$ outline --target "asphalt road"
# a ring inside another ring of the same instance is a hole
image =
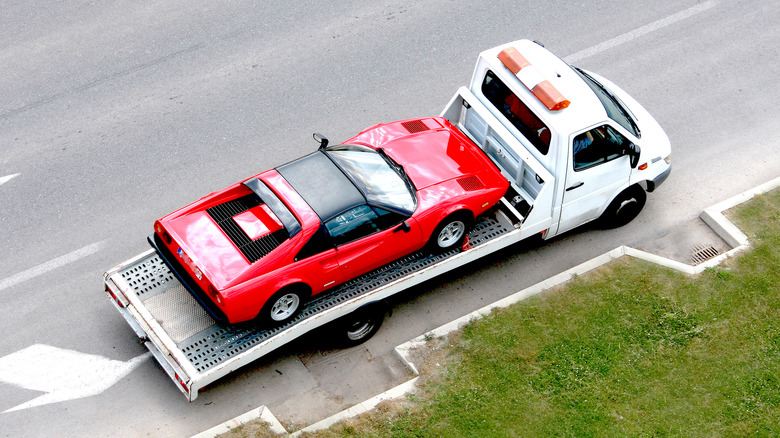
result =
[[[620,245],[642,245],[694,220],[703,208],[780,175],[780,112],[775,105],[780,95],[780,12],[772,3],[753,0],[624,2],[614,1],[550,2],[500,1],[476,4],[465,1],[306,2],[278,5],[273,2],[31,2],[5,0],[0,13],[0,313],[0,370],[0,435],[5,436],[189,436],[265,403],[287,423],[303,425],[382,391],[404,377],[390,353],[392,346]],[[518,245],[404,294],[381,332],[362,347],[343,351],[322,350],[319,338],[307,338],[203,391],[195,402],[188,404],[155,362],[147,358],[112,385],[100,386],[118,366],[146,352],[103,294],[101,273],[147,248],[145,240],[155,219],[210,192],[314,150],[313,131],[339,142],[373,123],[438,114],[457,88],[468,83],[478,51],[519,38],[537,39],[563,57],[578,57],[576,64],[614,80],[641,102],[665,127],[673,143],[673,174],[651,197],[640,218],[617,231],[581,230],[542,245]],[[97,395],[6,412],[46,393],[74,394],[93,383],[100,387]]]

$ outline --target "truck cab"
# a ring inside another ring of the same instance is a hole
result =
[[[536,42],[521,39],[480,53],[468,90],[460,99],[467,101],[461,115],[449,106],[443,115],[458,119],[466,132],[494,159],[514,185],[522,205],[532,206],[534,210],[543,210],[546,217],[543,236],[549,238],[600,218],[607,224],[615,226],[623,225],[633,219],[643,207],[647,192],[651,192],[666,179],[671,170],[671,146],[667,136],[653,117],[634,99],[613,83],[594,73],[571,66]],[[530,180],[527,169],[542,166],[551,177],[545,178],[536,171]],[[550,199],[536,199],[543,186],[552,186]],[[491,124],[501,124],[502,135]]]

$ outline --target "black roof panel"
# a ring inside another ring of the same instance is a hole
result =
[[[336,165],[322,151],[318,151],[281,166],[276,169],[303,198],[323,221],[327,220],[348,209],[366,203],[365,199],[361,193]]]

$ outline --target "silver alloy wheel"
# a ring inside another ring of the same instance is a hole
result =
[[[295,293],[291,292],[283,295],[276,300],[271,308],[270,315],[271,319],[278,322],[280,321],[284,321],[292,316],[297,310],[300,305],[301,301],[300,297]]]
[[[465,233],[466,226],[464,222],[460,220],[454,220],[441,229],[437,237],[437,244],[440,248],[445,249],[449,248],[459,242]]]
[[[360,340],[372,331],[376,323],[370,318],[368,319],[355,322],[347,331],[346,335],[349,340],[354,341]]]

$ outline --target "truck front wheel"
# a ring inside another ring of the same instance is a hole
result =
[[[616,228],[627,224],[633,220],[640,213],[644,206],[646,201],[646,194],[643,188],[637,185],[634,185],[621,192],[610,204],[602,215],[600,219],[602,225],[607,228]]]

